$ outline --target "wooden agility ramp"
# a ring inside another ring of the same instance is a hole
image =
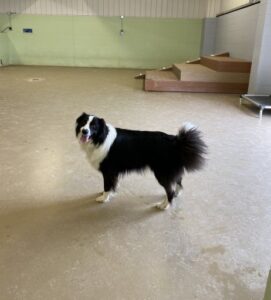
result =
[[[229,53],[223,53],[209,56],[204,56],[196,60],[178,64],[173,64],[171,68],[150,71],[146,71],[141,78],[145,78],[144,90],[148,91],[161,91],[184,92],[224,93],[235,93],[240,94],[247,93],[251,66],[251,62],[230,57]]]

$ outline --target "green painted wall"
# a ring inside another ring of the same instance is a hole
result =
[[[1,60],[3,65],[7,65],[9,60],[9,54],[8,47],[9,43],[8,42],[8,38],[7,33],[0,33],[0,60]],[[1,15],[0,13],[0,31],[5,28],[8,24],[8,19],[6,15]]]
[[[125,33],[123,37],[119,36],[120,24],[120,19],[116,17],[62,16],[43,16],[17,15],[12,18],[13,31],[8,33],[10,62],[12,64],[45,65],[81,66],[110,67],[151,68],[164,66],[176,62],[180,62],[199,56],[201,37],[202,19],[168,19],[128,17],[124,19],[124,27]],[[21,31],[25,27],[33,29],[33,34],[26,34]]]

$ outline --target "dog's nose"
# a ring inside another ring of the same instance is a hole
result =
[[[83,135],[87,135],[89,133],[88,129],[83,129],[82,132]]]

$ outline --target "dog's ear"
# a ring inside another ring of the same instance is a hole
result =
[[[88,115],[84,112],[78,117],[77,116],[76,122],[76,126],[80,120],[86,116]]]
[[[99,126],[99,130],[102,130],[103,131],[106,126],[105,120],[103,118],[99,118],[98,121]]]
[[[101,118],[101,120],[99,117],[98,122],[99,126],[98,127],[98,135],[103,138],[107,135],[108,131],[108,128],[107,128],[105,120]]]

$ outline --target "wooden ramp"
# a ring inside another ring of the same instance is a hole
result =
[[[159,70],[147,71],[145,75],[145,91],[165,91],[188,92],[224,93],[236,93],[241,94],[247,92],[251,65],[251,63],[247,61],[231,58],[228,56],[209,56],[190,62],[179,64],[173,64],[172,69],[164,71]]]

